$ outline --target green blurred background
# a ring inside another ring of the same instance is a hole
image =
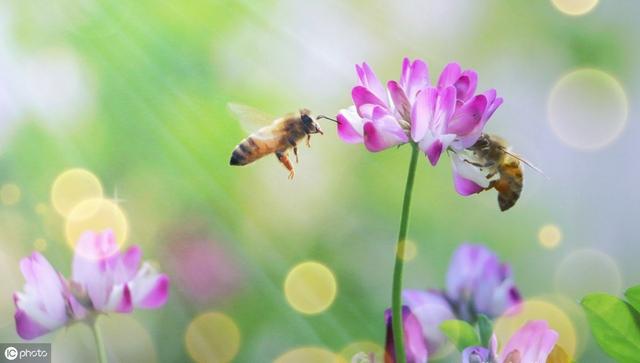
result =
[[[123,340],[117,353],[120,361],[186,362],[191,359],[184,343],[186,326],[202,312],[222,312],[236,323],[242,339],[234,362],[269,362],[293,348],[316,346],[335,352],[356,341],[384,342],[383,310],[389,306],[393,256],[409,150],[406,146],[371,155],[361,146],[341,143],[331,123],[324,124],[325,135],[312,138],[312,149],[302,148],[295,181],[287,181],[287,173],[272,156],[241,169],[228,166],[230,152],[247,133],[227,110],[227,102],[249,104],[275,116],[304,107],[330,116],[350,103],[350,89],[357,82],[353,65],[366,60],[382,79],[398,79],[403,56],[428,60],[433,81],[446,62],[454,60],[479,72],[479,89],[496,88],[505,101],[486,128],[509,139],[517,152],[544,170],[547,178],[526,169],[524,195],[512,211],[499,212],[493,191],[464,199],[454,192],[447,159],[434,168],[424,159],[418,168],[409,236],[417,247],[416,257],[406,264],[405,287],[441,287],[451,253],[462,241],[484,242],[513,266],[518,286],[526,297],[559,301],[575,325],[580,362],[607,362],[588,332],[575,302],[587,290],[620,293],[623,288],[640,282],[638,231],[639,202],[636,150],[640,129],[634,107],[639,99],[638,2],[602,0],[589,14],[570,17],[549,1],[464,0],[354,1],[76,0],[7,0],[0,5],[0,209],[0,259],[3,285],[0,289],[0,341],[16,342],[11,293],[24,284],[16,263],[37,247],[59,269],[68,275],[72,253],[65,240],[64,221],[50,206],[50,190],[57,175],[70,168],[87,168],[101,180],[106,196],[117,199],[129,222],[128,244],[142,244],[145,256],[172,277],[170,302],[158,311],[136,311],[129,320],[113,315],[107,339]],[[329,309],[318,315],[303,315],[290,307],[283,292],[283,282],[290,268],[308,259],[321,262],[334,272],[338,286],[337,297]],[[616,79],[623,95],[594,87],[597,97],[560,100],[560,112],[548,106],[562,76],[581,68],[596,69]],[[93,360],[91,340],[76,327],[40,338],[69,361]],[[541,245],[539,233],[544,226],[562,234],[552,248]],[[585,114],[584,123],[562,122],[573,111]],[[589,253],[589,262],[574,253]]]

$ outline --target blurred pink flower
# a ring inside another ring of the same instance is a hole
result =
[[[56,271],[42,255],[36,252],[21,261],[21,269],[26,281],[24,292],[14,293],[16,330],[23,339],[32,339],[75,321],[85,319],[100,313],[115,312],[129,313],[135,308],[157,308],[165,304],[168,298],[169,279],[166,275],[157,273],[147,262],[140,267],[141,249],[136,246],[131,247],[123,255],[119,252],[112,232],[108,230],[102,233],[86,232],[78,240],[72,267],[72,280],[68,281]],[[83,252],[92,252],[88,256]]]
[[[478,314],[483,314],[491,318],[499,316],[509,309],[517,306],[522,300],[519,291],[516,286],[510,265],[502,262],[494,252],[482,245],[466,243],[456,249],[450,262],[446,278],[446,296],[453,304],[458,314],[459,318],[474,322]]]
[[[40,253],[34,252],[31,256],[24,258],[20,261],[20,269],[26,280],[24,291],[14,293],[14,303],[16,307],[15,318],[17,334],[24,339],[32,339],[66,325],[69,320],[74,318],[74,308],[81,308],[76,304],[70,301],[74,299],[69,294],[67,282]]]
[[[138,246],[132,246],[122,254],[117,251],[117,245],[112,231],[108,230],[101,233],[85,232],[77,242],[76,249],[92,252],[87,256],[95,256],[95,258],[85,257],[88,255],[76,253],[74,257],[72,269],[72,280],[85,292],[90,301],[90,308],[97,311],[106,312],[130,312],[135,308],[156,308],[165,304],[168,298],[169,288],[169,278],[164,274],[159,274],[149,263],[145,262],[140,266],[142,251]]]
[[[176,285],[189,299],[202,304],[206,304],[229,295],[239,288],[241,276],[238,266],[233,257],[215,241],[201,237],[197,238],[180,236],[178,240],[170,245],[165,257],[167,266],[176,281]]]
[[[499,354],[497,353],[498,344],[496,336],[493,336],[490,343],[490,349],[482,347],[469,347],[464,350],[462,356],[462,363],[507,363],[511,362],[530,363],[545,363],[554,348],[559,336],[557,332],[551,329],[546,321],[540,320],[528,322],[522,327],[512,336]]]
[[[403,61],[400,82],[388,81],[386,90],[366,62],[355,66],[360,84],[352,89],[353,106],[340,111],[337,116],[339,136],[347,143],[364,143],[369,151],[375,152],[412,141],[418,145],[433,165],[437,163],[442,153],[449,148],[456,150],[462,150],[472,146],[481,134],[486,123],[502,102],[502,98],[496,97],[496,91],[492,89],[481,94],[475,95],[477,84],[477,73],[472,70],[462,71],[457,63],[449,63],[440,75],[437,85],[430,85],[428,66],[421,60],[410,61],[407,57]]]

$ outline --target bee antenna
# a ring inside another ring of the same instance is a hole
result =
[[[331,118],[324,115],[318,115],[316,118],[316,120],[321,119],[326,119],[332,121],[336,123],[340,123],[335,119]]]

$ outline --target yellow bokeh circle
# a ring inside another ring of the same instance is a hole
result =
[[[607,73],[596,69],[585,68],[572,71],[560,78],[556,83],[550,93],[548,104],[548,115],[551,128],[555,135],[565,144],[579,150],[597,150],[610,144],[618,138],[626,126],[628,114],[628,102],[626,93],[619,81]]]
[[[272,362],[275,363],[347,363],[351,360],[346,360],[332,352],[326,349],[318,347],[303,347],[301,348],[293,349],[281,355]]]
[[[88,170],[75,168],[65,171],[56,177],[51,189],[51,202],[56,211],[66,218],[78,204],[86,200],[95,199],[101,199],[103,196],[103,188],[98,178]]]
[[[291,306],[296,310],[305,314],[317,314],[326,310],[333,302],[336,296],[337,290],[337,285],[335,277],[332,271],[327,267],[319,262],[309,261],[298,264],[290,270],[285,280],[284,289],[286,299]]]
[[[80,202],[69,214],[66,221],[65,231],[68,244],[74,249],[80,236],[87,231],[92,231],[96,233],[100,233],[106,230],[113,231],[118,247],[123,246],[128,235],[128,223],[125,214],[117,204],[111,200],[105,199],[90,199]],[[82,254],[84,251],[75,251]],[[87,257],[93,257],[88,254]]]
[[[571,358],[575,358],[577,346],[577,338],[575,326],[566,312],[554,304],[542,299],[532,299],[524,302],[508,311],[502,316],[497,319],[494,325],[494,332],[501,346],[505,346],[511,337],[523,326],[528,322],[534,320],[544,320],[549,324],[550,328],[556,331],[559,335],[557,343],[568,355]]]
[[[240,331],[236,324],[231,318],[224,314],[217,312],[209,312],[198,316],[188,325],[185,335],[185,344],[188,352],[192,359],[199,363],[221,363],[230,362],[235,357],[239,350],[240,344]]]
[[[600,0],[551,0],[554,6],[560,11],[568,15],[575,16],[583,15],[589,12],[595,8],[599,1]]]
[[[408,262],[408,261],[412,261],[417,256],[418,250],[417,244],[414,241],[410,240],[406,240],[405,243],[405,247],[403,259]]]
[[[557,225],[549,224],[541,227],[538,233],[538,239],[540,244],[544,247],[549,249],[553,249],[557,247],[560,243],[562,239],[562,233],[560,229]]]
[[[21,190],[17,185],[13,184],[4,184],[0,189],[0,200],[3,204],[8,206],[13,205],[19,202],[21,197]]]

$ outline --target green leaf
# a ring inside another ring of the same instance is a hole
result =
[[[491,337],[493,333],[493,328],[491,320],[485,315],[481,314],[478,317],[477,322],[480,340],[482,347],[488,347]]]
[[[640,363],[640,327],[636,318],[635,312],[631,306],[625,302],[613,296],[602,293],[597,293],[586,296],[581,303],[585,312],[594,337],[604,352],[621,363]]]
[[[447,320],[440,324],[440,329],[449,340],[456,346],[459,351],[461,351],[470,346],[476,346],[480,345],[480,341],[473,326],[465,321],[459,320]]]
[[[640,312],[640,285],[636,286],[628,289],[625,293],[625,295],[630,305],[638,312]]]

